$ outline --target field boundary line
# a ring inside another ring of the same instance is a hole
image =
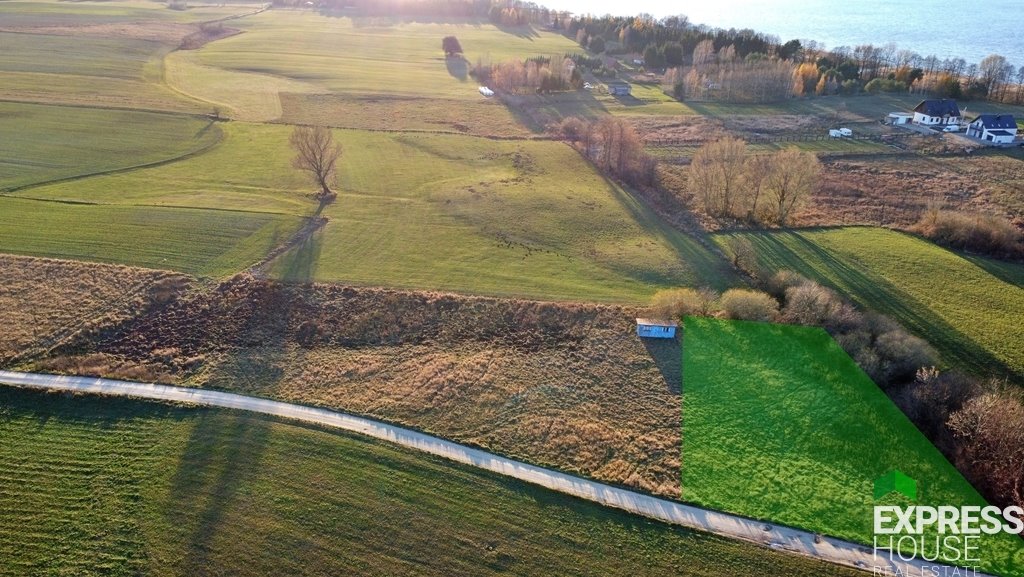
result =
[[[0,189],[0,193],[9,194],[35,188],[101,176],[106,176],[144,169],[154,168],[189,159],[206,153],[224,142],[224,131],[218,127],[217,128],[220,133],[217,139],[202,147],[177,156],[147,163],[95,172],[76,175],[40,182]],[[81,201],[66,201],[70,204],[100,204]],[[211,120],[207,127],[216,125],[217,121]],[[52,199],[32,199],[36,200],[45,201]],[[51,200],[60,201],[55,199]]]
[[[330,427],[382,440],[576,497],[659,521],[702,531],[836,564],[867,570],[872,567],[885,567],[889,574],[920,574],[933,568],[947,569],[947,574],[953,574],[954,568],[917,560],[890,560],[875,556],[871,548],[855,543],[816,535],[807,531],[773,524],[659,498],[519,461],[406,428],[337,411],[220,391],[98,378],[4,371],[0,369],[0,383],[18,387],[176,402],[246,411]],[[979,573],[972,573],[981,577],[992,577]]]

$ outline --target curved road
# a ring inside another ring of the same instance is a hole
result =
[[[816,543],[814,534],[797,529],[772,525],[733,515],[704,509],[646,495],[521,462],[408,429],[330,410],[217,391],[95,378],[0,371],[0,383],[22,387],[170,401],[242,410],[328,426],[369,436],[538,485],[546,488],[664,522],[751,542],[833,563],[874,571],[874,575],[961,575],[965,573],[916,560],[906,561],[876,557],[869,547],[826,537]],[[971,576],[988,577],[970,572]]]

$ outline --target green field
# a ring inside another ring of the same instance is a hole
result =
[[[289,280],[319,280],[410,288],[443,289],[485,294],[628,302],[643,301],[659,287],[682,285],[723,287],[734,280],[723,260],[693,240],[664,224],[624,190],[601,177],[575,150],[561,143],[544,141],[498,141],[468,136],[338,130],[335,136],[345,149],[339,165],[339,198],[323,212],[330,220],[323,231],[277,264],[276,275]],[[268,219],[252,211],[307,217],[315,208],[308,179],[289,165],[292,154],[287,142],[291,127],[233,122],[223,125],[224,141],[206,153],[163,166],[35,187],[16,193],[27,198],[121,206],[117,210],[167,206],[212,209],[201,214],[225,213],[221,218]],[[202,272],[225,269],[177,261],[176,269]],[[60,252],[18,250],[13,234],[4,251],[55,256]],[[79,257],[77,245],[70,245],[64,256]],[[60,204],[65,211],[87,210]]]
[[[1019,319],[1024,318],[1024,266],[1002,263],[982,258],[967,258],[910,235],[877,228],[837,228],[812,230],[721,234],[714,237],[724,248],[730,238],[742,237],[750,240],[757,251],[762,264],[770,270],[789,269],[834,287],[863,307],[887,314],[937,347],[947,364],[959,365],[984,375],[1006,374],[1019,381],[1024,375],[1024,333],[1020,330]]]
[[[200,155],[162,166],[36,187],[18,192],[19,196],[43,199],[90,203],[165,206],[268,212],[306,216],[315,209],[316,203],[307,195],[313,188],[304,174],[291,167],[292,150],[287,145],[292,128],[239,123],[213,124],[213,128],[224,137],[217,146]]]
[[[145,40],[113,34],[101,35],[63,35],[12,33],[0,32],[0,99],[62,104],[196,112],[209,112],[207,107],[178,93],[163,84],[163,58],[173,46],[156,40]]]
[[[413,288],[443,289],[476,293],[560,299],[641,302],[659,287],[682,285],[723,287],[734,278],[721,259],[689,237],[670,228],[625,191],[601,177],[575,150],[561,143],[531,141],[509,142],[455,135],[398,134],[340,131],[339,139],[347,148],[341,162],[340,196],[324,213],[332,220],[310,243],[280,261],[275,272],[284,279],[310,279]]]
[[[873,481],[894,468],[919,481],[919,505],[985,505],[983,498],[822,329],[688,317],[685,322],[683,364],[683,450],[682,499],[701,505],[870,544],[873,537]],[[1024,576],[1024,542],[1013,535],[984,536],[979,545],[984,570],[1007,575]]]
[[[167,269],[214,277],[229,275],[257,262],[274,247],[289,238],[302,224],[301,217],[236,211],[123,206],[87,205],[0,197],[0,252],[15,254],[133,265],[158,269]]]
[[[428,104],[417,116],[415,107],[405,111],[407,119],[432,121],[431,113],[438,107],[458,106],[458,102],[482,101],[475,82],[468,74],[469,66],[481,57],[496,63],[507,59],[578,52],[580,48],[564,36],[526,26],[500,29],[490,24],[464,20],[437,23],[393,22],[383,19],[356,19],[324,16],[310,12],[272,11],[232,22],[246,33],[209,44],[199,51],[173,53],[168,59],[168,82],[184,94],[223,105],[237,118],[258,121],[274,120],[282,115],[279,95],[285,94],[294,107],[303,108],[305,94],[314,94],[311,107],[323,107],[323,93],[357,98],[340,102],[357,113],[374,115],[374,102],[364,98],[441,100],[436,106]],[[468,61],[446,60],[440,48],[441,37],[458,36]],[[495,115],[494,123],[509,127],[507,112],[496,106],[492,109],[473,108],[465,112],[470,119],[482,112]],[[340,125],[361,128],[366,126],[345,123]]]
[[[0,102],[0,191],[31,184],[124,168],[171,159],[212,146],[221,136],[221,129],[207,120],[188,116],[131,111]]]
[[[859,573],[649,521],[504,478],[364,438],[284,423],[236,412],[178,408],[134,401],[27,392],[3,387],[0,396],[0,575],[130,576],[135,575],[420,575],[635,575],[639,566],[645,575],[815,576],[834,575],[856,577]]]
[[[168,9],[166,3],[143,0],[78,0],[70,2],[60,0],[42,1],[16,1],[6,0],[0,3],[0,22],[5,27],[76,26],[147,21],[174,22],[200,22],[251,11],[255,8],[255,3],[210,4],[190,3],[189,9],[182,11]]]

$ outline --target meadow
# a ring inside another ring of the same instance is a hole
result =
[[[0,102],[0,191],[56,180],[65,179],[170,160],[206,149],[217,143],[221,136],[221,128],[205,119],[188,116],[136,111]]]
[[[4,28],[77,26],[125,23],[143,21],[174,22],[184,23],[199,22],[252,11],[256,3],[224,3],[210,4],[190,3],[189,10],[170,10],[165,3],[142,0],[105,0],[66,2],[60,0],[40,1],[8,0],[0,3],[0,22]]]
[[[46,394],[3,387],[0,396],[0,534],[0,575],[188,575],[216,573],[238,575],[448,575],[455,574],[580,575],[634,575],[640,566],[646,575],[702,575],[855,576],[857,572],[649,521],[476,470],[367,439],[228,411],[192,409],[118,399]]]
[[[256,263],[274,247],[291,236],[304,222],[298,217],[250,212],[134,206],[94,205],[0,197],[0,252],[24,255],[132,265],[157,269],[174,270],[212,277],[227,276]]]
[[[873,481],[895,468],[919,482],[919,505],[986,505],[985,501],[931,443],[822,329],[688,317],[685,321],[683,360],[683,442],[682,499],[701,505],[870,544],[873,537]],[[979,543],[982,570],[1008,576],[1024,576],[1024,543],[1014,535],[985,536]]]
[[[339,140],[347,147],[340,163],[339,198],[323,212],[331,221],[310,242],[278,261],[274,273],[286,280],[318,280],[412,288],[438,289],[492,295],[513,295],[548,299],[642,302],[658,287],[681,285],[723,287],[734,278],[720,257],[666,224],[628,192],[605,179],[574,150],[563,143],[542,141],[495,141],[467,136],[339,131]]]
[[[471,136],[338,130],[335,136],[345,149],[339,164],[338,198],[322,212],[330,220],[321,232],[276,263],[273,274],[290,281],[314,280],[568,300],[643,302],[658,287],[681,285],[724,287],[734,278],[719,256],[662,222],[628,192],[605,179],[574,150],[563,143],[546,141],[497,141]],[[292,223],[317,209],[307,177],[291,167],[290,127],[233,122],[223,125],[224,140],[204,154],[156,167],[34,187],[15,193],[26,198],[100,205],[91,207],[59,205],[62,212],[151,210],[155,207],[202,208],[232,222]],[[122,262],[201,274],[227,272],[226,263],[208,266],[197,253],[194,263],[173,259],[163,262],[142,257]],[[17,248],[13,232],[5,251],[58,257],[64,239],[50,239],[52,250]],[[69,238],[66,256],[80,258],[82,248]],[[246,245],[267,251],[273,245],[252,241]],[[152,235],[159,235],[164,221],[155,219]],[[94,232],[109,239],[114,230]],[[187,252],[185,248],[168,246],[166,250]],[[200,227],[211,238],[217,232]]]
[[[859,227],[717,234],[714,239],[725,248],[731,238],[746,238],[751,242],[763,267],[770,271],[788,269],[835,288],[861,306],[890,316],[937,347],[947,365],[956,365],[984,375],[1006,375],[1020,382],[1024,371],[1024,341],[1017,320],[1024,317],[1024,293],[1020,281],[1024,267],[977,257],[962,256],[910,235],[884,229]]]
[[[129,32],[107,31],[103,34],[73,34],[75,27],[58,34],[39,34],[19,32],[0,32],[0,99],[20,101],[155,110],[194,112],[209,112],[209,106],[186,97],[163,84],[163,58],[189,28],[174,29],[153,39],[138,38]],[[145,25],[134,25],[146,30]]]

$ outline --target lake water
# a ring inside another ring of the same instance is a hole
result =
[[[955,2],[935,0],[707,0],[697,1],[636,0],[626,3],[609,0],[551,0],[540,4],[577,13],[612,14],[633,14],[645,12],[661,17],[672,14],[685,14],[695,23],[724,28],[748,28],[775,35],[784,41],[795,38],[817,40],[830,48],[868,44],[882,45],[891,42],[924,55],[934,54],[940,58],[961,57],[974,64],[991,53],[1001,54],[1016,65],[1024,65],[1024,0],[983,0],[972,2]]]

